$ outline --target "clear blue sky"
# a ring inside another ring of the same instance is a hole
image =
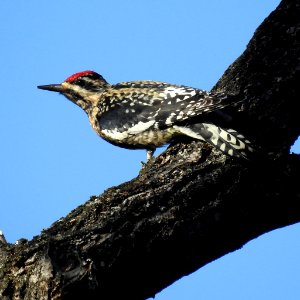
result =
[[[141,79],[150,79],[188,85],[210,90],[229,65],[242,53],[258,25],[279,4],[279,0],[239,0],[131,1],[112,0],[108,1],[18,1],[5,1],[0,2],[1,64],[0,74],[1,98],[0,122],[1,154],[0,226],[10,243],[21,237],[30,239],[55,221],[86,201],[92,195],[99,195],[107,188],[131,179],[137,175],[140,168],[140,161],[145,160],[145,152],[120,149],[111,145],[97,137],[90,127],[86,115],[77,107],[58,94],[37,90],[36,85],[58,83],[73,73],[88,69],[96,70],[112,83]],[[300,299],[299,279],[300,225],[295,225],[265,235],[249,243],[242,249],[206,266],[197,272],[179,281],[156,296],[157,300],[198,299],[279,299]],[[292,149],[299,153],[300,145]]]

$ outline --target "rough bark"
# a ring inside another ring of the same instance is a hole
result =
[[[300,161],[298,155],[289,154],[289,149],[300,133],[299,109],[300,101],[300,0],[284,0],[256,31],[246,50],[227,70],[214,89],[237,95],[245,100],[237,115],[236,126],[259,145],[263,154],[252,160],[244,161],[224,156],[210,146],[194,141],[186,141],[169,147],[167,151],[147,164],[138,177],[117,187],[113,187],[98,197],[94,197],[30,241],[22,240],[13,245],[0,241],[0,299],[76,299],[81,297],[87,299],[145,299],[152,296],[179,278],[224,255],[241,247],[250,240],[268,231],[300,221]]]

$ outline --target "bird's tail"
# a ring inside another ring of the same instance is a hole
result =
[[[212,145],[227,155],[248,159],[250,155],[254,152],[250,141],[245,138],[244,136],[233,129],[226,129],[222,128],[210,123],[198,123],[185,126],[176,126],[176,130],[178,130],[181,134],[197,139],[205,141]]]

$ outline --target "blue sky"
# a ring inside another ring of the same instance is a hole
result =
[[[2,96],[0,115],[1,161],[0,228],[11,243],[22,237],[30,239],[55,221],[86,201],[92,195],[98,195],[111,186],[119,184],[136,176],[140,168],[140,162],[146,158],[143,150],[130,151],[115,147],[100,139],[91,129],[86,116],[80,109],[59,95],[37,89],[36,85],[60,82],[73,73],[88,69],[96,70],[112,83],[142,79],[150,79],[182,84],[209,90],[233,61],[242,53],[257,27],[281,1],[275,0],[264,1],[258,0],[218,0],[202,1],[196,0],[134,1],[58,1],[46,2],[29,0],[25,2],[5,1],[0,2],[1,61],[0,82]],[[242,249],[224,257],[179,281],[156,296],[157,300],[180,299],[300,299],[298,284],[300,269],[299,256],[300,244],[299,240],[300,226],[294,225],[265,235],[249,243]],[[292,150],[299,153],[299,143]]]

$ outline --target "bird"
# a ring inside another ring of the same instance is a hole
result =
[[[39,89],[58,92],[85,111],[92,127],[99,136],[113,145],[128,149],[145,149],[147,153],[147,162],[151,159],[156,148],[172,142],[181,137],[185,136],[208,143],[227,155],[235,157],[248,159],[250,153],[254,151],[251,142],[242,134],[233,128],[228,128],[222,124],[227,118],[223,109],[229,106],[235,106],[238,102],[236,97],[219,92],[214,93],[183,85],[170,84],[165,82],[146,80],[133,81],[110,84],[99,74],[91,70],[87,70],[73,74],[59,84],[38,85]]]

